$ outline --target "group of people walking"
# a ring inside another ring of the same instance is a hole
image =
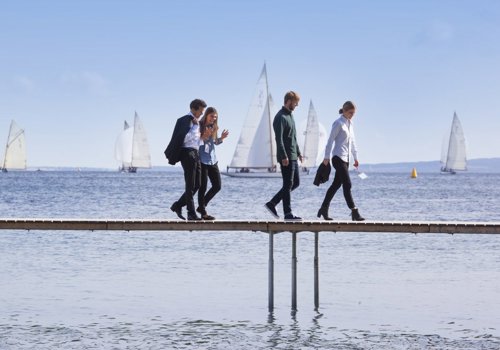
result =
[[[214,107],[208,107],[204,100],[196,99],[190,103],[190,112],[177,120],[170,142],[165,151],[169,164],[173,165],[180,161],[184,172],[185,190],[181,197],[169,207],[181,219],[185,220],[182,210],[185,205],[187,209],[187,220],[215,220],[214,216],[208,214],[206,207],[221,188],[221,178],[214,146],[220,145],[229,134],[228,130],[223,130],[219,137],[218,114]],[[324,159],[317,172],[330,172],[330,158],[335,171],[334,179],[327,191],[323,202],[317,214],[318,218],[323,217],[324,220],[332,220],[328,211],[332,199],[342,185],[347,206],[351,211],[352,221],[364,221],[353,201],[351,190],[351,182],[348,170],[350,162],[357,168],[359,164],[352,122],[356,109],[352,102],[346,101],[339,111],[340,117],[334,121],[326,147]],[[284,97],[284,105],[274,118],[273,125],[276,140],[277,160],[280,165],[282,178],[282,188],[264,206],[275,218],[279,218],[276,207],[282,200],[284,219],[298,221],[303,219],[293,214],[291,206],[291,192],[299,187],[300,181],[298,161],[302,162],[302,157],[298,143],[295,122],[292,113],[299,104],[300,97],[295,91],[288,91]],[[198,206],[195,210],[194,196],[198,192]],[[210,180],[211,188],[207,191],[208,180]]]

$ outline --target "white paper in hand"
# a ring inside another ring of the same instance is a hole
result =
[[[363,172],[360,172],[359,169],[356,168],[356,171],[358,175],[358,177],[362,179],[363,180],[369,177]]]

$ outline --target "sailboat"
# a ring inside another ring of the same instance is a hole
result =
[[[25,170],[27,161],[26,160],[26,150],[25,137],[24,130],[17,125],[13,119],[11,123],[5,151],[4,160],[2,167],[2,172],[6,172],[9,170]]]
[[[274,105],[271,94],[269,93],[266,64],[264,64],[248,111],[244,125],[231,162],[224,174],[229,176],[238,177],[281,177],[277,171],[276,148],[274,140],[274,132],[271,119],[275,116]]]
[[[135,113],[134,122],[134,126],[130,127],[126,120],[124,123],[124,128],[118,137],[115,144],[115,158],[121,162],[119,170],[125,172],[136,173],[138,168],[151,168],[151,158],[145,129],[136,111]]]
[[[326,144],[326,128],[319,122],[312,100],[310,102],[307,120],[303,121],[299,126],[297,136],[298,134],[298,142],[301,147],[301,151],[303,158],[301,165],[301,168],[303,172],[309,173],[310,169],[314,167],[323,160],[323,156],[320,153],[324,148]]]
[[[465,139],[461,123],[455,111],[452,123],[450,135],[448,141],[443,149],[441,161],[442,165],[441,170],[441,174],[454,174],[458,171],[463,171],[467,170],[466,150]]]

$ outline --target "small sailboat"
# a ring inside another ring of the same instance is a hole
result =
[[[281,177],[277,170],[276,148],[272,123],[275,115],[273,99],[269,91],[268,84],[266,64],[264,64],[262,71],[258,80],[256,89],[253,96],[232,160],[224,175],[235,177]]]
[[[2,167],[2,172],[6,172],[9,170],[25,170],[27,162],[26,152],[25,135],[24,130],[19,127],[12,119],[7,140],[3,164]]]
[[[323,159],[321,152],[324,148],[326,144],[326,129],[318,120],[317,114],[311,99],[309,107],[308,116],[304,127],[302,122],[299,128],[300,132],[298,132],[298,142],[301,148],[303,159],[301,166],[302,171],[309,173],[310,169],[314,167],[322,161]]]
[[[456,171],[463,171],[467,170],[466,147],[464,133],[459,119],[455,111],[452,123],[450,135],[446,142],[444,144],[441,160],[441,174],[456,174]]]
[[[130,127],[126,120],[124,123],[124,128],[118,137],[115,144],[115,157],[121,164],[119,170],[125,172],[136,173],[138,168],[151,168],[151,158],[145,129],[136,111],[134,119],[134,126]]]

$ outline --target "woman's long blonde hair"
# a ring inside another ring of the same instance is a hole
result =
[[[213,107],[208,107],[205,111],[205,112],[201,120],[200,119],[201,133],[205,132],[204,131],[206,126],[206,120],[207,116],[211,114],[215,114],[217,115],[217,119],[214,121],[213,126],[212,138],[215,140],[218,138],[218,113],[216,109]]]

